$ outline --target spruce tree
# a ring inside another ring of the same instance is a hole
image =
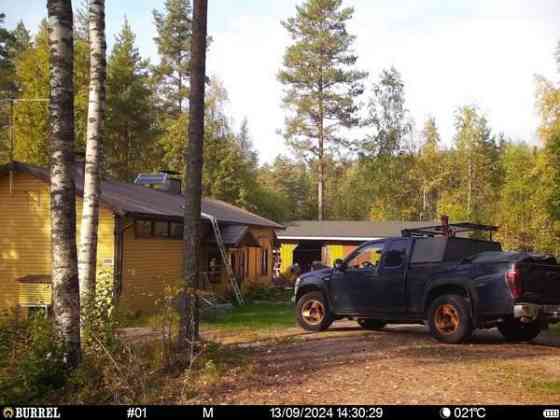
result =
[[[154,40],[157,44],[160,57],[160,63],[156,70],[156,74],[159,80],[159,96],[162,110],[169,115],[177,116],[185,110],[185,102],[189,94],[188,86],[190,74],[192,31],[192,9],[190,0],[165,0],[165,12],[153,11],[157,34]]]
[[[350,128],[358,124],[356,98],[364,92],[361,81],[367,74],[354,68],[357,58],[351,49],[355,37],[347,32],[346,23],[352,18],[353,8],[342,8],[342,0],[308,0],[303,4],[296,7],[296,16],[288,19],[282,23],[291,36],[292,43],[287,49],[284,56],[283,67],[277,77],[285,87],[284,104],[288,112],[285,122],[284,136],[294,150],[318,162],[318,219],[322,220],[325,215],[325,183],[327,155],[332,151],[347,144],[340,131],[341,127]]]
[[[116,39],[108,61],[107,90],[107,108],[105,124],[106,141],[105,146],[105,165],[110,174],[122,180],[132,180],[137,173],[151,168],[151,162],[158,156],[153,154],[156,132],[153,99],[148,70],[149,63],[141,57],[135,43],[135,36],[126,18],[123,26]]]

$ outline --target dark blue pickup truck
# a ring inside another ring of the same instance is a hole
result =
[[[462,223],[403,231],[403,236],[364,243],[343,260],[337,260],[334,267],[306,273],[298,278],[295,285],[295,295],[298,324],[306,330],[319,331],[327,329],[335,319],[354,319],[365,329],[380,329],[389,323],[427,323],[433,336],[443,342],[458,343],[468,339],[476,328],[497,328],[507,340],[526,341],[534,338],[551,323],[560,321],[560,267],[554,257],[523,252],[504,252],[498,242],[464,237],[465,231],[494,231],[495,227]]]

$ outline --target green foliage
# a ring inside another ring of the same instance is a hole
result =
[[[190,0],[165,0],[165,13],[154,10],[153,14],[158,36],[153,39],[157,44],[160,57],[160,63],[156,70],[156,75],[158,79],[159,96],[162,110],[169,115],[175,117],[185,111],[184,103],[188,96],[188,84],[190,73],[192,26],[192,11]]]
[[[283,221],[312,219],[316,213],[316,194],[313,180],[310,169],[306,166],[304,162],[296,161],[285,156],[280,155],[274,161],[272,165],[266,165],[259,169],[258,176],[258,184],[261,188],[263,198],[275,207],[275,220]],[[262,203],[261,206],[266,208],[267,204]]]
[[[44,396],[61,388],[66,382],[66,370],[64,360],[64,347],[56,332],[50,320],[44,319],[41,315],[27,320],[19,320],[15,317],[5,318],[0,321],[0,405],[13,404],[36,403],[42,401]]]
[[[112,270],[101,270],[97,273],[96,280],[96,287],[95,298],[86,305],[81,307],[83,327],[82,332],[82,343],[86,352],[100,353],[105,349],[113,349],[117,344],[115,336],[117,324],[115,313],[113,291],[113,284],[114,276]]]
[[[385,157],[393,155],[407,148],[406,139],[411,133],[413,124],[405,105],[404,86],[400,73],[393,67],[382,71],[379,82],[373,85],[373,96],[370,100],[368,108],[369,116],[365,123],[369,127],[374,128],[374,133],[369,135],[363,143],[361,152],[369,156]]]
[[[148,62],[142,59],[135,44],[135,36],[126,18],[122,28],[117,37],[108,61],[107,94],[107,106],[105,132],[107,137],[105,144],[106,155],[105,160],[108,172],[117,178],[123,180],[132,180],[139,172],[151,169],[157,169],[158,153],[155,141],[158,131],[154,126],[155,118],[154,100],[150,78],[148,72]]]
[[[499,165],[500,148],[495,139],[491,134],[486,118],[473,106],[464,106],[457,110],[455,118],[456,133],[455,140],[455,149],[452,153],[453,157],[450,161],[449,176],[449,184],[438,205],[439,214],[448,214],[452,220],[466,220],[474,222],[491,222],[493,216],[496,212],[497,195],[501,181],[501,169]]]
[[[265,287],[259,286],[245,289],[244,292],[245,299],[249,302],[262,301],[268,302],[285,303],[289,303],[293,295],[293,289],[289,288],[273,287]]]
[[[43,21],[31,45],[16,57],[16,84],[18,88],[18,99],[23,100],[15,105],[15,147],[14,154],[16,159],[45,166],[48,162],[48,108],[46,100],[49,96],[49,61],[47,24]],[[74,68],[75,120],[76,150],[83,150],[85,146],[85,135],[87,115],[87,104],[89,77],[89,48],[86,41],[81,39],[75,39],[74,52]],[[20,34],[20,42],[25,42],[25,35]]]

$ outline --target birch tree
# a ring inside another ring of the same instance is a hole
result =
[[[79,262],[80,296],[83,305],[87,304],[88,298],[95,295],[96,279],[97,239],[99,213],[100,175],[103,141],[103,131],[105,107],[106,64],[105,15],[105,0],[90,0],[89,7],[90,72],[90,82],[87,127],[86,153],[82,217],[80,237]]]
[[[194,0],[193,16],[191,87],[189,101],[189,113],[188,142],[185,151],[185,180],[184,231],[184,275],[183,304],[180,316],[179,349],[192,349],[194,339],[198,332],[198,321],[197,306],[191,289],[198,286],[199,258],[201,232],[201,200],[203,156],[204,121],[205,75],[207,30],[207,0]]]
[[[100,172],[103,142],[103,132],[105,105],[106,66],[106,53],[104,0],[90,0],[89,9],[90,70],[90,83],[87,128],[86,153],[82,217],[79,258],[80,297],[83,305],[87,304],[88,298],[95,295],[96,279],[97,239],[99,212],[100,178]]]
[[[74,140],[73,91],[73,16],[71,0],[48,0],[49,68],[50,84],[49,103],[50,207],[51,229],[53,307],[56,326],[66,346],[68,367],[76,367],[80,362],[81,355],[80,340],[80,306],[76,243],[75,187],[73,177],[74,156],[73,152]]]

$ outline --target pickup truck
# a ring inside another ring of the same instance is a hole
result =
[[[337,260],[332,268],[326,268],[301,275],[296,281],[294,290],[298,324],[307,331],[324,331],[336,320],[346,318],[356,320],[364,329],[380,329],[391,323],[427,323],[434,338],[447,343],[459,343],[469,338],[475,329],[496,327],[508,341],[527,341],[533,339],[550,324],[560,321],[560,266],[552,256],[520,252],[503,252],[499,242],[455,236],[471,230],[495,230],[495,227],[463,223],[437,226],[402,232],[403,236],[365,242],[343,260]]]

